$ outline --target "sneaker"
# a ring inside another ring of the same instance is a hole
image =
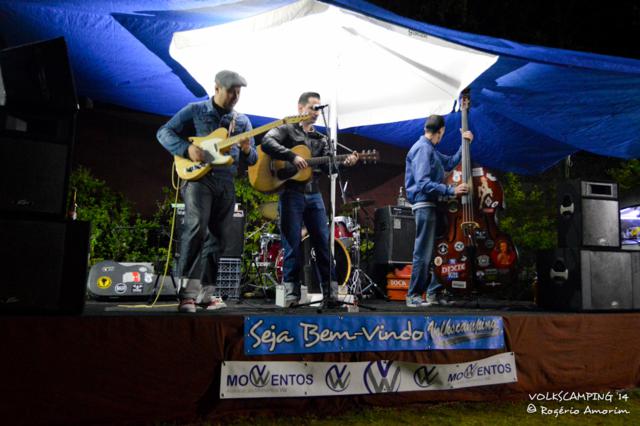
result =
[[[178,311],[182,313],[194,313],[196,312],[196,308],[195,299],[191,298],[185,298],[180,301],[180,303],[178,307]]]
[[[435,306],[433,305],[449,306],[453,304],[453,302],[449,294],[438,293],[434,295],[427,295],[426,300],[426,306]]]
[[[407,296],[406,299],[406,306],[411,307],[419,307],[426,306],[426,304],[420,296]]]
[[[227,306],[223,299],[217,296],[211,296],[211,299],[209,303],[206,307],[205,309],[209,311],[224,308],[228,307]]]

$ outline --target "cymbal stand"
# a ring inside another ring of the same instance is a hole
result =
[[[360,267],[360,235],[358,231],[354,236],[352,248],[353,259],[353,268],[351,280],[349,287],[350,292],[358,297],[364,297],[365,292],[371,291],[378,294],[382,298],[388,302],[388,297],[375,281],[362,269]],[[358,216],[359,205],[354,208],[354,221],[357,227],[356,231],[359,227]],[[365,284],[363,288],[363,280]]]

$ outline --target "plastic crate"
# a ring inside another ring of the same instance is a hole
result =
[[[230,299],[238,300],[240,295],[241,267],[241,259],[237,258],[220,258],[218,265],[217,280],[214,289],[214,295]]]

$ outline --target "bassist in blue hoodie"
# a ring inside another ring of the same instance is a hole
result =
[[[436,146],[440,143],[445,131],[445,125],[444,118],[439,115],[432,115],[427,118],[424,128],[425,132],[411,148],[406,159],[405,184],[408,201],[412,204],[412,208],[416,224],[416,236],[413,255],[413,268],[406,303],[410,307],[428,306],[436,304],[449,304],[439,293],[442,287],[433,273],[427,288],[427,281],[429,277],[429,266],[433,256],[436,222],[436,203],[440,197],[453,195],[458,196],[468,193],[469,189],[467,183],[461,183],[455,187],[444,184],[445,171],[451,171],[461,160],[461,148],[452,156],[445,155],[436,150]],[[473,141],[473,134],[469,130],[461,135],[466,139]],[[426,288],[427,294],[426,302],[421,298]]]

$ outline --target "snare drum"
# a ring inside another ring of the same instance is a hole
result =
[[[335,238],[340,240],[347,249],[350,249],[354,242],[354,238],[359,238],[359,227],[357,223],[350,217],[346,216],[336,216],[334,219],[334,234]]]
[[[261,235],[260,242],[260,250],[257,257],[257,266],[267,268],[275,266],[278,255],[281,249],[280,235],[267,233]]]

